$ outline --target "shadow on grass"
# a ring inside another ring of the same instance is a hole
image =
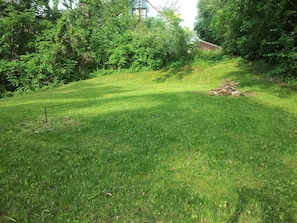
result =
[[[83,82],[73,83],[75,84],[66,85],[56,89],[43,92],[39,92],[35,94],[33,99],[30,95],[22,96],[21,100],[17,97],[10,99],[18,103],[4,103],[0,104],[0,116],[8,121],[10,119],[12,126],[14,122],[17,122],[21,119],[34,119],[39,116],[43,114],[45,106],[47,108],[49,116],[53,115],[57,115],[63,113],[67,116],[67,114],[78,109],[86,109],[89,107],[99,106],[102,101],[106,103],[113,101],[113,95],[118,95],[122,93],[126,93],[130,91],[121,87],[105,86]],[[105,99],[104,96],[110,96],[110,99]],[[0,125],[5,123],[3,121]]]
[[[289,204],[291,198],[284,193],[284,197],[280,197],[276,192],[274,195],[275,190],[273,191],[268,187],[264,188],[254,189],[247,188],[243,188],[239,189],[238,194],[238,199],[236,207],[234,212],[228,221],[228,223],[238,223],[243,221],[239,219],[246,213],[254,215],[254,210],[248,210],[248,206],[252,206],[249,204],[258,204],[260,211],[258,220],[262,222],[288,222],[286,223],[296,222],[296,217],[294,208],[290,205],[283,205],[287,202]],[[290,190],[294,190],[294,186],[291,186]]]
[[[28,132],[12,136],[5,129],[0,139],[2,146],[0,150],[1,166],[0,214],[12,218],[20,222],[111,222],[116,221],[129,222],[133,220],[140,222],[195,222],[206,212],[211,214],[213,210],[206,210],[206,203],[215,203],[221,191],[209,195],[208,199],[200,195],[201,191],[191,182],[186,182],[176,177],[176,173],[168,167],[170,159],[190,154],[205,155],[206,159],[202,167],[197,164],[189,167],[183,175],[200,172],[204,167],[212,173],[213,169],[220,170],[226,159],[241,164],[232,168],[230,172],[237,172],[239,167],[244,166],[250,176],[246,181],[261,174],[264,185],[259,184],[259,190],[243,189],[238,192],[238,203],[229,221],[238,222],[248,202],[254,200],[261,205],[263,212],[262,220],[268,222],[278,218],[285,214],[285,221],[294,220],[296,191],[291,186],[283,185],[281,180],[274,186],[274,181],[282,179],[294,182],[295,176],[279,159],[285,153],[290,154],[295,148],[297,139],[287,137],[294,125],[290,119],[285,119],[291,114],[281,109],[262,105],[246,97],[234,98],[225,97],[217,98],[208,97],[204,93],[196,94],[192,92],[157,94],[150,94],[139,96],[124,96],[120,94],[124,89],[99,87],[98,92],[82,98],[78,92],[64,95],[65,101],[54,102],[56,95],[48,95],[50,106],[58,108],[55,114],[63,117],[66,109],[71,109],[79,122],[72,126],[61,126],[36,134]],[[128,106],[124,109],[111,107],[109,112],[99,114],[95,112],[80,113],[79,109],[94,111],[102,109],[111,102]],[[12,103],[9,107],[11,111],[36,108],[37,104],[30,106],[25,104],[15,107]],[[284,194],[277,191],[274,188],[288,191],[288,199],[276,199]],[[199,180],[210,188],[215,186],[204,180],[210,175],[202,175]],[[148,105],[144,108],[137,106],[141,101]],[[113,94],[113,98],[102,98],[106,94]],[[232,188],[238,187],[234,182]]]
[[[162,73],[162,76],[155,79],[154,81],[157,83],[161,83],[165,82],[170,79],[173,78],[178,79],[176,80],[181,80],[185,77],[191,75],[194,70],[193,66],[191,65],[187,65],[185,66],[180,66],[172,68],[169,68],[162,70],[161,75]]]
[[[296,93],[290,89],[284,86],[283,86],[279,83],[274,82],[273,79],[268,76],[266,71],[261,68],[258,64],[253,64],[246,62],[239,62],[237,66],[241,70],[237,71],[228,73],[223,78],[240,82],[239,87],[240,88],[242,88],[247,87],[252,89],[254,87],[260,88],[262,90],[268,92],[277,96],[281,98],[287,98]]]

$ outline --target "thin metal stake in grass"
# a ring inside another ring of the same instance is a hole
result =
[[[47,111],[46,107],[44,107],[45,119],[45,123],[48,123],[47,115]]]

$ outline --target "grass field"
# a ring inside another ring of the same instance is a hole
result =
[[[137,222],[141,223],[194,222],[206,223],[215,222],[243,223],[266,222],[297,222],[297,133],[297,93],[266,80],[266,76],[252,66],[238,61],[229,61],[210,66],[202,66],[198,63],[159,71],[107,75],[67,85],[54,89],[18,97],[0,99],[0,222],[71,222]],[[222,83],[227,79],[240,82],[239,90],[252,93],[256,96],[228,97],[212,97],[207,95],[208,91]],[[45,107],[47,114],[47,124],[45,116]]]

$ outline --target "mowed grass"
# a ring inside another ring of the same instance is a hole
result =
[[[28,95],[0,100],[0,222],[156,222],[199,222],[204,223],[215,222],[297,222],[297,133],[297,93],[268,81],[252,66],[235,61],[230,61],[203,68],[198,64],[152,72],[116,74],[104,76],[63,86],[55,89]],[[211,97],[206,94],[227,79],[240,82],[239,90],[254,93],[252,97]],[[47,111],[47,124],[45,118],[44,107]]]

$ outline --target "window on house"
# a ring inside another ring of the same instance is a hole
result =
[[[147,17],[147,9],[145,8],[133,8],[132,11],[132,15],[134,15],[141,19],[146,19]]]

